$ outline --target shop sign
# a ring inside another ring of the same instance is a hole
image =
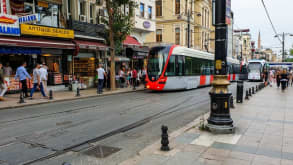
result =
[[[143,23],[143,27],[146,28],[150,28],[151,27],[151,23],[148,21],[144,21]]]
[[[39,22],[40,20],[40,14],[30,14],[32,15],[28,15],[20,17],[19,18],[19,22],[20,24],[24,23],[28,23]]]
[[[74,37],[74,31],[72,30],[58,28],[48,27],[32,25],[25,24],[21,24],[21,34],[28,35],[45,36],[51,37],[66,38],[73,39]]]
[[[47,2],[39,1],[38,0],[38,5],[39,7],[48,8],[49,4]]]
[[[40,55],[41,53],[41,49],[36,48],[32,48],[18,47],[0,47],[0,54],[24,54],[28,55],[35,54]]]
[[[62,4],[62,0],[42,0],[45,1],[49,3],[57,4],[61,5]]]
[[[16,16],[4,14],[0,14],[0,34],[10,35],[19,36],[20,34],[19,24],[18,17]]]

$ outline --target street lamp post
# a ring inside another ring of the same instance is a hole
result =
[[[215,71],[214,76],[214,80],[212,83],[213,87],[209,93],[211,100],[211,107],[210,105],[211,110],[210,115],[206,122],[208,122],[207,127],[211,132],[220,133],[230,133],[234,132],[233,120],[230,115],[230,103],[229,101],[231,94],[228,89],[230,83],[227,78],[227,43],[228,45],[227,38],[228,40],[227,33],[226,15],[227,5],[227,0],[213,0],[213,23],[215,26],[215,64],[214,69]]]
[[[289,35],[287,36],[293,36],[293,34],[287,33],[282,32],[284,33],[275,35],[275,37],[283,36],[282,37],[282,42],[281,40],[282,46],[282,62],[285,62],[285,36]]]

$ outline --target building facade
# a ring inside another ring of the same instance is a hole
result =
[[[150,46],[156,44],[160,43],[181,45],[184,46],[188,46],[187,41],[189,34],[190,38],[190,47],[194,47],[194,19],[194,14],[192,14],[194,9],[194,1],[190,0],[156,0],[155,3],[156,28],[156,31],[147,36],[145,44]],[[190,18],[190,30],[188,33],[188,18]],[[187,16],[190,15],[190,17]]]
[[[241,40],[242,39],[241,43],[242,47],[242,60],[245,62],[249,62],[247,61],[251,60],[251,34],[249,33],[244,33],[246,34],[242,34]]]

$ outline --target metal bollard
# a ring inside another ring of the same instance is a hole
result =
[[[237,96],[236,97],[237,103],[243,103],[243,89],[244,85],[243,87],[243,81],[237,81]]]
[[[252,89],[252,94],[255,94],[255,91],[253,86]]]
[[[249,88],[249,91],[248,96],[252,96],[251,88]]]
[[[249,93],[247,89],[246,92],[245,100],[249,100]]]
[[[76,97],[79,97],[80,95],[80,88],[78,86],[76,93]]]
[[[258,86],[256,84],[256,92],[258,92]]]
[[[62,165],[71,165],[71,164],[67,162],[63,162]]]
[[[51,89],[49,92],[49,100],[52,100],[53,98],[53,91]]]
[[[234,99],[232,94],[230,97],[230,108],[235,108],[234,103]]]
[[[20,92],[20,98],[18,103],[20,104],[25,103],[23,93],[24,92]]]
[[[161,151],[168,151],[170,150],[169,145],[168,132],[167,134],[168,128],[168,127],[163,125],[161,128],[162,132],[161,138],[161,142],[162,146],[161,147]]]

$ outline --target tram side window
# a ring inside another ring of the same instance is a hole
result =
[[[176,74],[176,70],[175,72],[176,69],[175,56],[170,56],[169,62],[165,73],[166,76],[175,76]]]
[[[191,76],[192,74],[192,58],[190,57],[185,57],[185,75],[187,76]]]
[[[178,76],[183,76],[184,74],[184,56],[176,56],[177,58],[176,62],[177,62],[176,66],[177,66],[176,72]]]
[[[201,60],[196,58],[193,58],[192,61],[192,75],[200,75],[201,71]]]

